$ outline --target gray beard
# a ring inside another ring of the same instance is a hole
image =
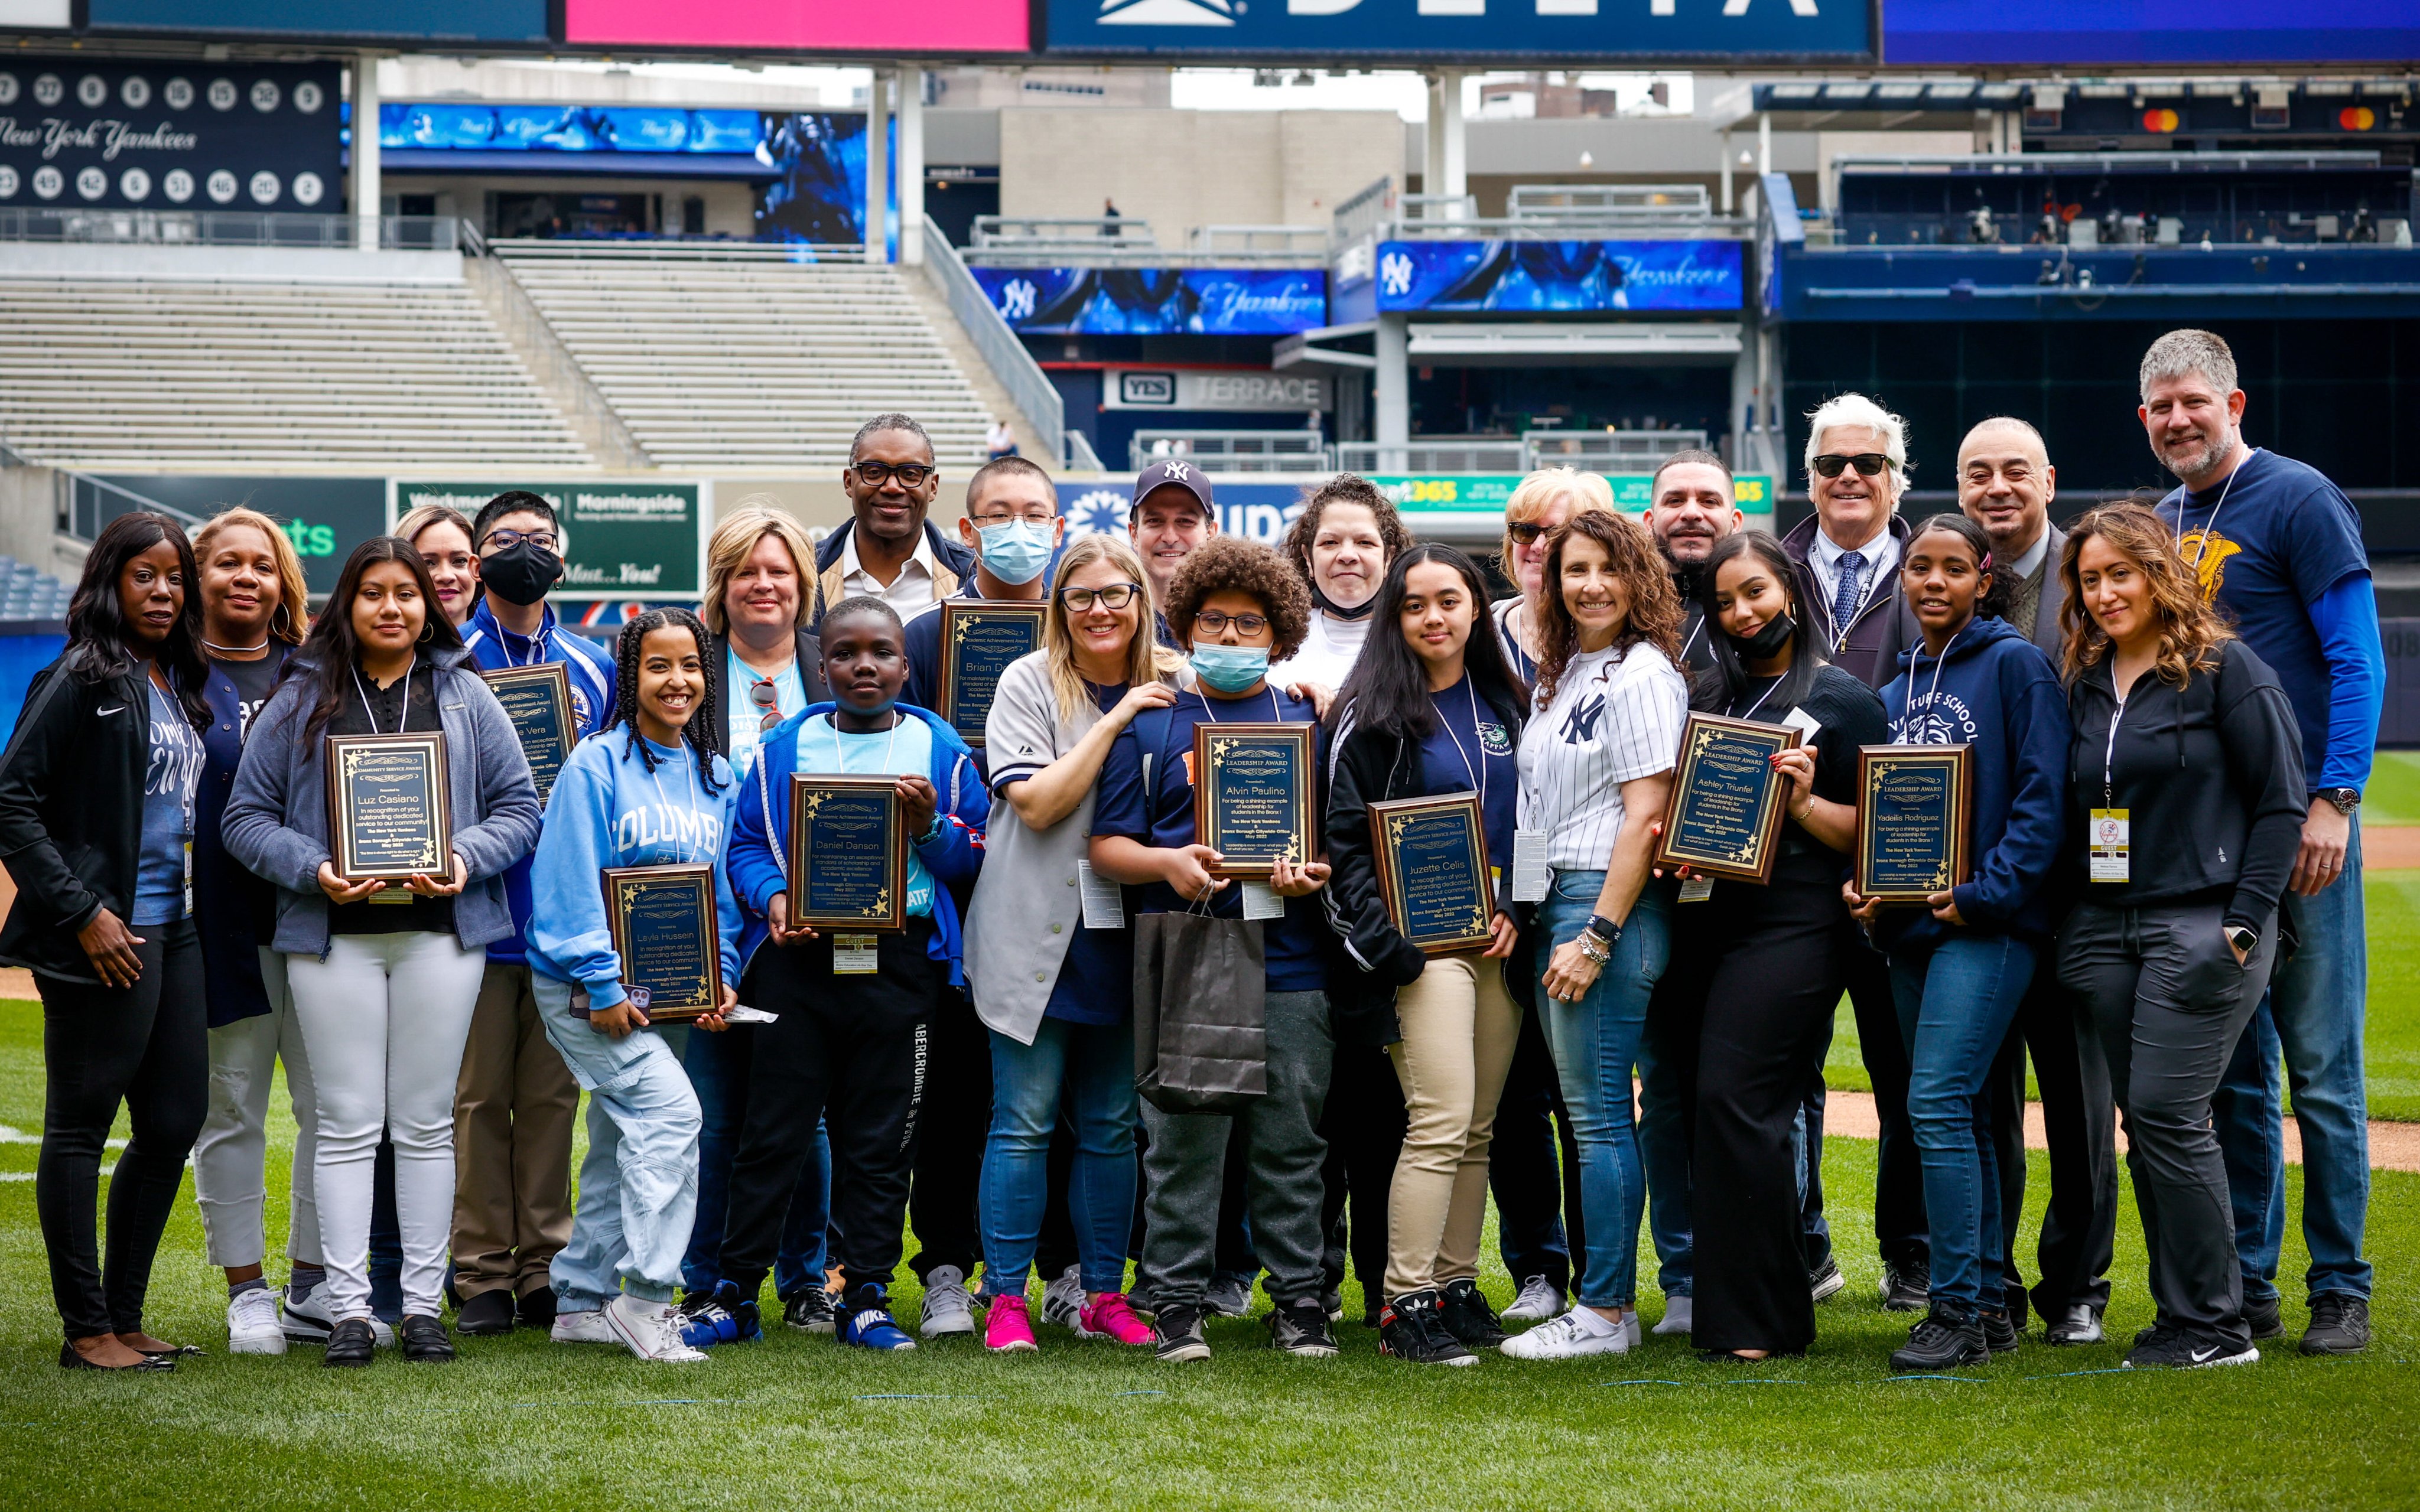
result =
[[[2231,436],[2226,439],[2211,442],[2203,452],[2182,464],[2171,460],[2154,445],[2155,458],[2165,468],[2183,481],[2194,475],[2204,472],[2231,449],[2233,440]]]

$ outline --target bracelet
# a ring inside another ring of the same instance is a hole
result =
[[[1603,941],[1593,934],[1584,932],[1577,940],[1584,957],[1599,967],[1603,967],[1609,960],[1610,950]]]
[[[1811,813],[1814,803],[1814,795],[1810,793],[1803,806],[1794,812],[1792,818],[1803,825]]]

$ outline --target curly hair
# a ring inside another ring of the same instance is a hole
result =
[[[1210,537],[1186,557],[1170,587],[1166,613],[1172,631],[1190,646],[1192,621],[1208,596],[1225,591],[1242,592],[1257,599],[1270,622],[1273,638],[1270,661],[1281,662],[1298,650],[1308,631],[1311,601],[1301,574],[1273,548],[1236,536],[1221,534]]]
[[[1384,554],[1380,571],[1411,546],[1414,539],[1392,501],[1372,482],[1353,473],[1341,473],[1307,493],[1302,509],[1283,538],[1280,550],[1310,581],[1311,570],[1311,552],[1326,508],[1338,503],[1361,505],[1373,513]]]
[[[625,754],[637,753],[646,771],[652,774],[658,764],[647,742],[641,737],[638,717],[638,690],[644,643],[649,633],[667,628],[688,631],[695,640],[700,660],[702,684],[692,706],[692,716],[682,728],[682,738],[697,758],[701,783],[709,794],[721,789],[713,777],[713,764],[720,744],[716,719],[706,713],[716,707],[720,659],[713,655],[707,630],[693,612],[675,607],[648,610],[623,624],[616,641],[616,704],[605,730],[620,724],[628,730]]]
[[[2235,636],[2213,606],[2202,596],[2197,574],[2179,552],[2174,532],[2155,512],[2135,502],[2098,506],[2071,525],[2058,567],[2066,592],[2059,617],[2064,638],[2063,674],[2070,682],[2106,655],[2112,642],[2086,608],[2080,578],[2080,555],[2085,542],[2098,536],[2139,568],[2149,593],[2151,612],[2162,625],[2155,668],[2161,679],[2181,688],[2194,671],[2214,665],[2221,645]]]
[[[1573,539],[1593,541],[1607,555],[1612,572],[1625,587],[1629,605],[1613,644],[1623,654],[1641,642],[1654,647],[1678,668],[1683,660],[1681,632],[1684,613],[1666,563],[1646,527],[1623,515],[1580,509],[1550,534],[1544,578],[1544,603],[1536,631],[1542,649],[1535,683],[1536,707],[1549,704],[1561,673],[1579,651],[1579,629],[1565,603],[1560,586],[1563,560]]]

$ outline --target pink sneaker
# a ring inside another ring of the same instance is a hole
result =
[[[1000,1352],[1036,1351],[1038,1347],[1029,1315],[1027,1299],[1022,1296],[1003,1296],[993,1297],[988,1304],[984,1341],[987,1350]]]
[[[1076,1333],[1081,1338],[1104,1337],[1127,1346],[1147,1346],[1154,1343],[1154,1332],[1136,1316],[1125,1293],[1109,1293],[1084,1306],[1079,1314]]]

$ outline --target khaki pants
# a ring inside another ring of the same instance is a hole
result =
[[[573,1076],[546,1037],[530,985],[528,966],[487,963],[460,1066],[455,1108],[457,1180],[452,1242],[457,1291],[464,1299],[504,1288],[523,1296],[549,1287],[551,1262],[569,1241],[573,1220],[569,1185],[569,1159],[580,1093]]]
[[[1387,1295],[1390,1299],[1477,1275],[1494,1119],[1518,1039],[1521,1011],[1505,990],[1499,962],[1467,952],[1432,958],[1419,980],[1398,991],[1395,1003],[1403,1037],[1388,1049],[1405,1097],[1408,1126],[1389,1192]]]

